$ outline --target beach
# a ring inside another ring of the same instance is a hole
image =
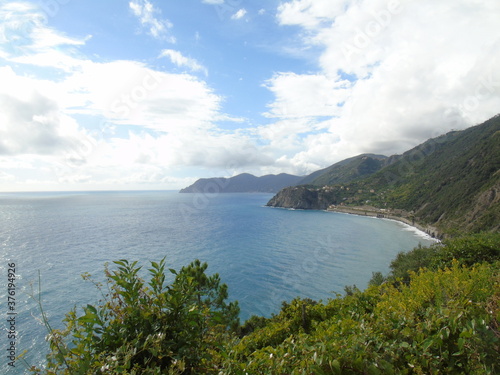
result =
[[[371,206],[339,206],[333,205],[328,207],[327,211],[373,217],[398,221],[415,228],[433,238],[439,240],[444,236],[436,227],[419,223],[415,221],[412,214],[406,211],[397,209],[381,209]]]

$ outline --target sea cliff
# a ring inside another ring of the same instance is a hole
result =
[[[267,206],[276,207],[300,209],[307,209],[326,210],[331,204],[331,196],[328,191],[313,189],[309,189],[303,186],[296,187],[290,187],[283,189],[270,200],[267,204]]]

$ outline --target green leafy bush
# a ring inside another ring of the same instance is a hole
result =
[[[238,334],[240,338],[248,335],[253,332],[257,329],[264,327],[268,324],[269,319],[264,317],[253,315],[247,320],[244,323],[238,330]]]
[[[401,279],[403,282],[408,283],[410,279],[410,272],[417,272],[423,268],[428,268],[432,266],[437,253],[442,250],[440,244],[436,244],[429,247],[423,247],[419,246],[408,252],[402,252],[398,253],[395,259],[391,262],[390,267],[391,271],[390,278],[395,279]]]
[[[440,267],[448,265],[455,259],[464,265],[471,266],[477,263],[487,262],[492,263],[496,261],[500,261],[500,233],[483,233],[481,234],[474,234],[451,239],[444,241],[444,247],[437,253],[433,262],[435,267]]]
[[[311,325],[315,328],[308,334],[301,330],[289,330],[279,343],[267,339],[273,336],[279,326],[290,327],[300,314],[296,311],[288,317],[283,311],[268,326],[254,332],[232,348],[221,373],[226,374],[441,374],[498,374],[500,334],[498,330],[500,293],[498,265],[483,264],[472,268],[463,267],[455,261],[451,267],[436,271],[426,270],[419,273],[411,273],[411,280],[409,284],[373,286],[364,291],[331,300],[327,305],[319,304],[314,307],[318,313]],[[256,350],[255,343],[261,343]]]
[[[479,234],[472,234],[455,238],[447,239],[440,243],[425,247],[419,246],[410,251],[398,253],[395,259],[391,262],[390,267],[391,271],[387,277],[385,277],[379,273],[374,273],[370,282],[371,285],[380,285],[386,281],[392,281],[399,280],[405,283],[409,283],[411,272],[417,272],[421,269],[427,268],[434,270],[451,266],[455,260],[464,265],[469,266],[483,262],[492,263],[500,260],[500,233],[483,233]]]
[[[227,303],[227,286],[221,283],[218,275],[206,276],[207,264],[196,261],[178,271],[169,270],[176,278],[170,285],[166,285],[165,261],[151,263],[149,283],[139,277],[140,268],[136,262],[130,263],[126,260],[115,261],[117,269],[112,271],[106,268],[107,292],[99,306],[88,305],[83,308],[83,315],[78,316],[75,309],[66,315],[64,330],[53,330],[48,338],[51,350],[47,358],[47,366],[43,369],[32,368],[33,372],[51,374],[155,374],[208,373],[206,366],[219,351],[220,343],[229,340],[231,330],[239,326],[239,310],[237,302]]]

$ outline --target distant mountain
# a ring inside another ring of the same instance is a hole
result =
[[[299,185],[312,185],[319,186],[339,184],[343,184],[348,183],[357,179],[366,177],[375,173],[385,166],[388,159],[385,155],[363,154],[350,158],[346,159],[324,169],[315,172],[307,176],[299,182]]]
[[[287,186],[295,186],[304,176],[296,176],[284,173],[276,175],[267,175],[259,177],[246,173],[229,178],[206,178],[200,179],[190,186],[180,190],[180,193],[233,193],[252,192],[275,193]]]
[[[387,159],[381,158],[372,158],[367,165],[369,171],[365,178],[353,178],[350,183],[340,185],[341,179],[331,178],[335,165],[325,170],[310,181],[312,186],[293,187],[282,190],[267,204],[271,206],[296,208],[325,209],[332,205],[353,206],[359,207],[368,205],[383,210],[390,210],[413,220],[435,226],[448,234],[454,231],[469,232],[476,232],[485,230],[500,231],[500,116],[498,115],[482,124],[459,132],[455,131],[439,137],[431,139],[401,155],[393,156]],[[358,157],[340,163],[337,171],[359,159]],[[374,173],[369,172],[376,169],[378,162],[383,163],[383,167]],[[321,183],[325,181],[337,181],[326,187]],[[366,156],[361,155],[361,161]]]

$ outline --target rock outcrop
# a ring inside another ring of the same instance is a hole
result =
[[[267,206],[276,207],[300,209],[305,209],[326,210],[332,203],[332,197],[328,193],[318,189],[310,189],[303,186],[297,187],[289,187],[282,190],[267,203]]]

